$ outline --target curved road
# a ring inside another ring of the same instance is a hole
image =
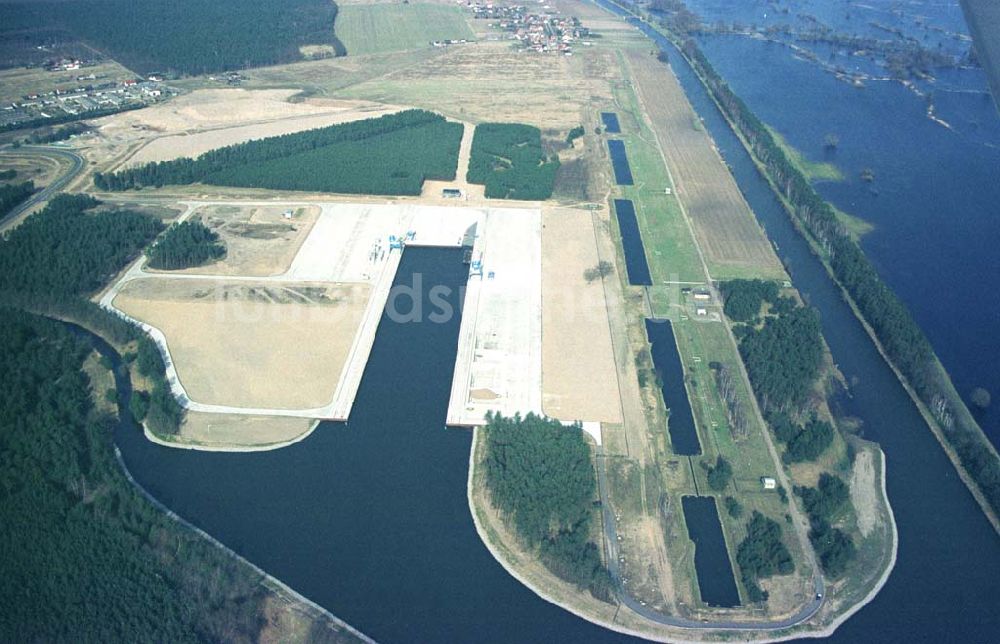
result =
[[[85,159],[70,149],[47,146],[23,146],[16,151],[38,152],[42,156],[57,157],[70,160],[73,164],[70,170],[54,180],[42,190],[34,193],[26,200],[14,208],[0,219],[0,227],[20,216],[32,208],[48,200],[63,189],[66,185],[80,174],[85,166]]]
[[[636,613],[651,621],[668,626],[693,629],[710,630],[777,631],[787,629],[803,623],[815,615],[822,605],[825,593],[822,575],[815,575],[813,581],[814,593],[810,601],[792,616],[777,621],[710,621],[694,620],[665,614],[639,602],[628,594],[622,581],[617,548],[617,533],[615,527],[615,518],[607,498],[606,463],[600,445],[597,449],[599,495],[602,503],[604,530],[608,559],[608,567],[615,593],[620,602]]]

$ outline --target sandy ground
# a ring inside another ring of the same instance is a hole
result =
[[[288,270],[296,254],[313,227],[320,212],[319,206],[248,206],[210,205],[199,208],[193,215],[219,235],[226,248],[226,255],[222,260],[206,265],[169,273],[179,273],[211,275],[269,276],[281,274]],[[283,213],[287,210],[293,210],[293,219],[285,219]]]
[[[188,411],[175,439],[180,444],[186,443],[202,447],[222,449],[237,447],[262,446],[291,441],[310,431],[315,421],[306,418],[204,413]]]
[[[858,449],[856,453],[854,465],[850,481],[851,499],[856,512],[858,529],[863,537],[867,537],[876,526],[879,521],[878,514],[878,507],[881,502],[880,495],[881,491],[876,476],[873,451]]]
[[[228,285],[216,280],[174,280],[153,278],[130,281],[114,301],[115,306],[130,315],[158,328],[165,334],[180,379],[192,399],[202,403],[261,408],[288,409],[320,407],[332,399],[371,291],[367,285],[292,285],[264,284],[257,287],[243,283]]]
[[[696,128],[697,118],[673,73],[645,51],[630,50],[627,59],[637,92],[664,153],[679,195],[692,222],[696,236],[714,277],[745,274],[779,278],[784,276],[784,271],[767,237],[744,200],[731,174],[714,148],[714,143],[702,127]]]
[[[398,111],[398,107],[376,104],[367,101],[312,98],[293,102],[289,100],[298,92],[293,89],[196,89],[159,105],[93,120],[100,139],[86,148],[86,156],[102,170],[141,162],[197,155],[210,149],[252,139],[298,131]]]
[[[399,111],[399,108],[388,106],[372,106],[354,107],[353,102],[334,112],[303,116],[296,115],[283,117],[278,120],[263,123],[217,129],[201,132],[181,134],[156,138],[133,155],[124,165],[133,166],[156,161],[172,160],[181,157],[196,157],[210,150],[243,142],[324,127],[365,118],[372,118]]]
[[[585,420],[618,423],[622,422],[621,406],[603,286],[599,279],[588,284],[583,275],[586,269],[596,266],[599,261],[591,216],[588,211],[565,209],[544,209],[542,239],[542,375],[543,409],[546,414],[564,420]]]

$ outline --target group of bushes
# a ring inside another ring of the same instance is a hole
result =
[[[194,159],[186,158],[147,164],[112,174],[95,174],[95,185],[102,190],[117,191],[144,187],[196,183],[270,189],[385,195],[420,195],[425,179],[454,180],[463,129],[462,124],[446,121],[442,116],[422,110],[408,111],[290,134],[262,139],[212,150]]]
[[[197,266],[217,260],[223,257],[226,251],[225,246],[219,242],[219,236],[199,221],[187,221],[173,225],[147,250],[148,266],[155,269],[174,270]]]
[[[128,68],[144,74],[155,72],[198,74],[291,62],[303,59],[299,49],[302,45],[331,45],[340,56],[346,52],[333,33],[338,6],[328,0],[175,0],[168,2],[153,0],[75,0],[71,2],[22,2],[6,6],[3,13],[22,28],[61,29],[105,52]]]
[[[802,498],[803,506],[810,518],[810,531],[809,536],[824,571],[830,577],[838,577],[844,573],[848,565],[856,555],[856,547],[851,537],[844,531],[830,524],[850,502],[850,490],[846,483],[838,477],[824,472],[820,477],[816,488],[798,487],[794,490]]]
[[[782,458],[787,464],[815,460],[832,444],[835,430],[830,423],[820,420],[813,414],[803,426],[797,423],[787,414],[779,411],[768,414],[767,420],[777,439],[785,445],[785,450]]]
[[[555,420],[533,415],[506,417],[491,414],[484,432],[486,449],[484,464],[485,481],[493,503],[511,524],[519,538],[530,548],[537,549],[543,562],[556,575],[589,591],[598,599],[610,598],[610,579],[601,559],[600,549],[589,538],[594,501],[597,497],[595,474],[588,447],[580,427],[567,427]]]
[[[751,602],[767,601],[768,593],[759,587],[758,580],[775,575],[785,575],[794,572],[794,563],[790,553],[782,540],[781,525],[756,511],[747,525],[747,535],[738,547],[736,558],[744,587]]]
[[[477,126],[474,135],[467,178],[468,182],[485,185],[485,197],[492,198],[530,200],[547,200],[552,194],[555,179],[560,163],[557,155],[547,158],[543,149],[540,129],[529,125],[502,123],[484,123]]]

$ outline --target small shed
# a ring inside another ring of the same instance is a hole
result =
[[[450,188],[444,188],[442,191],[442,196],[445,198],[459,198],[463,195],[460,189]]]
[[[768,477],[764,476],[766,477],[761,477],[761,481],[763,489],[767,490],[771,490],[776,489],[777,485],[776,480],[772,477]]]

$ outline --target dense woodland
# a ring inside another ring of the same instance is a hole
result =
[[[182,418],[182,410],[170,393],[165,376],[165,366],[153,341],[140,329],[92,303],[87,298],[127,265],[164,227],[160,221],[146,215],[129,211],[90,212],[99,202],[87,195],[58,195],[44,208],[6,235],[0,243],[0,301],[29,311],[78,322],[93,330],[117,345],[135,347],[135,354],[126,356],[126,360],[137,360],[137,371],[150,382],[148,413],[145,419],[150,429],[160,435],[175,432]]]
[[[551,196],[559,163],[557,154],[547,159],[542,146],[540,129],[529,125],[501,123],[484,123],[477,126],[474,135],[467,178],[470,183],[485,184],[485,196],[489,198],[532,200],[544,200]]]
[[[26,181],[16,184],[0,185],[0,218],[4,217],[18,205],[28,198],[35,190],[33,181]],[[15,178],[16,173],[9,178]],[[9,172],[16,172],[12,170]]]
[[[537,549],[544,564],[556,575],[590,591],[598,599],[610,598],[610,582],[598,548],[589,538],[594,502],[597,497],[595,473],[588,446],[579,427],[566,427],[557,421],[529,414],[525,417],[506,418],[499,415],[490,415],[484,433],[486,448],[484,463],[485,480],[493,503],[528,548]]]
[[[451,180],[455,178],[463,125],[446,121],[442,116],[422,110],[409,110],[394,114],[228,146],[208,152],[195,159],[185,158],[148,164],[111,174],[95,174],[95,186],[102,190],[117,191],[144,187],[196,183],[270,189],[382,195],[419,195],[425,180]]]
[[[746,326],[738,328],[739,348],[755,393],[764,411],[797,409],[805,405],[820,373],[823,356],[823,349],[818,315],[813,309],[798,307],[787,313],[766,316],[760,327]]]
[[[747,534],[738,547],[736,559],[748,597],[751,602],[759,602],[767,600],[769,594],[759,586],[758,581],[775,575],[785,575],[794,572],[794,564],[790,553],[782,540],[782,530],[779,523],[755,511],[747,525]]]
[[[147,250],[149,268],[168,270],[177,270],[202,265],[222,258],[226,252],[225,246],[219,241],[219,236],[199,221],[187,221],[170,226],[164,234]]]
[[[738,279],[720,283],[719,287],[724,299],[724,313],[732,320],[739,322],[748,322],[758,317],[763,302],[775,302],[779,295],[778,285],[773,282],[758,279],[748,280]]]
[[[14,169],[8,169],[0,171],[0,180],[5,181],[9,181],[15,179],[17,176],[17,171]]]
[[[854,238],[837,217],[833,208],[818,194],[809,181],[788,157],[766,126],[732,90],[722,77],[718,74],[693,40],[686,40],[682,49],[725,113],[748,144],[771,182],[783,197],[794,220],[815,243],[836,280],[850,296],[882,345],[889,358],[932,412],[944,431],[944,435],[994,511],[1000,512],[1000,463],[974,419],[958,406],[964,406],[954,393],[946,372],[938,361],[929,342],[902,302],[883,281]]]
[[[128,68],[144,74],[153,72],[187,74],[198,74],[291,62],[302,59],[299,46],[310,44],[329,44],[340,56],[345,52],[332,30],[338,7],[328,0],[175,0],[168,2],[153,0],[67,0],[58,2],[20,2],[6,6],[2,13],[21,29],[62,29],[107,54]]]
[[[254,573],[153,508],[126,480],[116,461],[112,441],[112,419],[101,417],[93,409],[87,379],[79,367],[90,349],[57,323],[12,309],[0,310],[0,540],[8,556],[0,556],[0,602],[4,606],[0,627],[0,640],[11,642],[46,641],[255,641],[263,624],[260,605],[265,591]]]

